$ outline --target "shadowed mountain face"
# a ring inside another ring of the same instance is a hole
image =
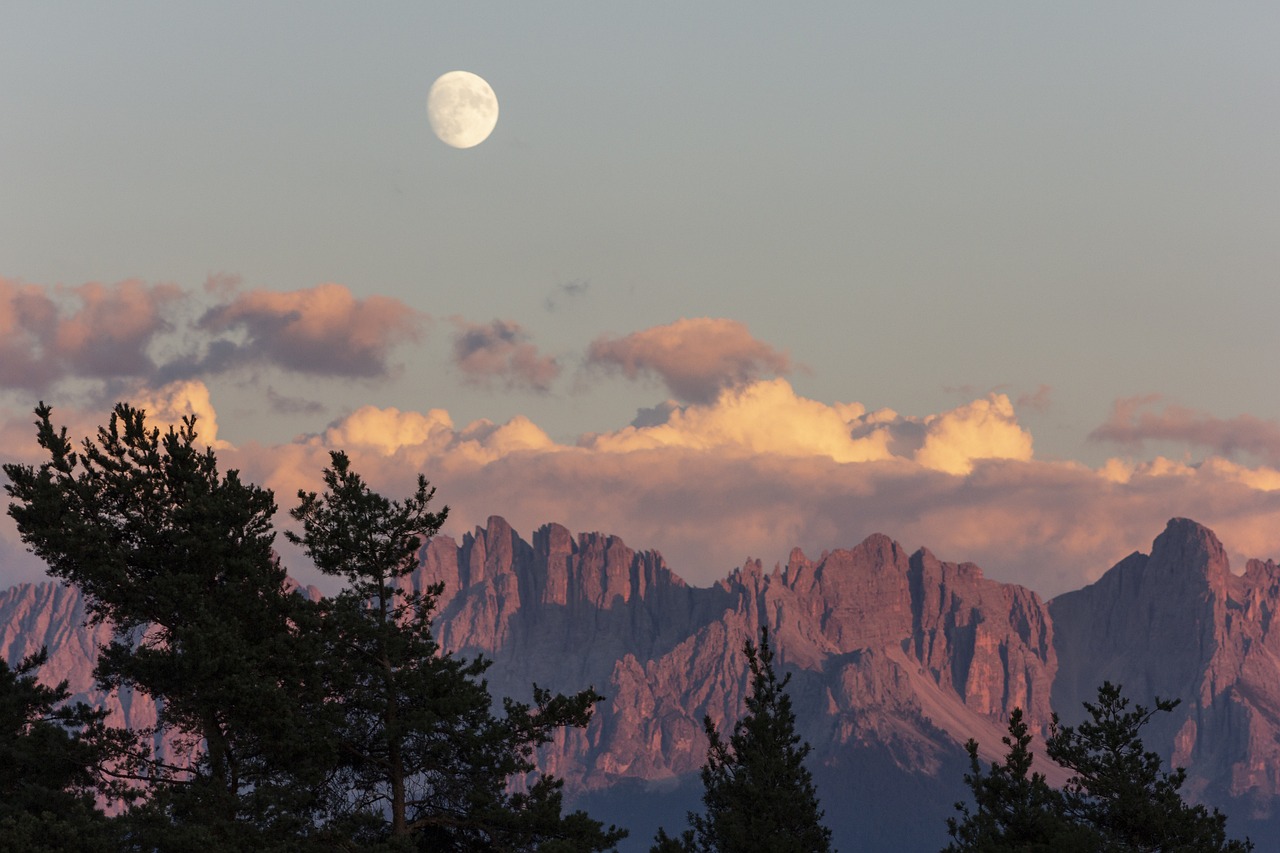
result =
[[[1131,554],[1093,585],[1055,598],[1050,604],[1061,667],[1053,688],[1054,706],[1069,714],[1089,695],[1090,687],[1103,679],[1123,684],[1131,696],[1181,699],[1181,704],[1172,715],[1162,715],[1152,724],[1149,742],[1175,765],[1189,768],[1188,792],[1210,802],[1234,801],[1231,815],[1266,820],[1280,815],[1280,633],[1272,630],[1273,616],[1280,605],[1280,571],[1274,562],[1249,561],[1242,576],[1231,574],[1223,546],[1211,531],[1187,519],[1174,519],[1153,543],[1151,555]]]
[[[1151,729],[1147,744],[1191,770],[1188,789],[1196,796],[1229,806],[1235,832],[1244,817],[1268,818],[1280,788],[1280,643],[1269,631],[1280,591],[1276,564],[1251,561],[1243,577],[1231,576],[1222,547],[1210,530],[1178,518],[1156,539],[1150,556],[1132,554],[1092,585],[1046,604],[1027,588],[986,580],[975,565],[942,562],[924,549],[910,554],[883,535],[812,559],[797,550],[771,572],[752,560],[709,589],[687,587],[655,551],[635,552],[615,537],[545,525],[527,542],[496,516],[459,542],[440,536],[426,545],[413,584],[444,583],[434,627],[443,647],[465,654],[481,653],[495,661],[488,677],[494,694],[526,698],[533,682],[565,692],[593,685],[606,696],[588,730],[569,732],[544,753],[544,767],[565,778],[570,791],[599,815],[632,827],[635,849],[645,849],[657,821],[676,826],[701,795],[695,776],[705,758],[704,715],[726,723],[740,715],[747,681],[742,646],[765,623],[774,631],[780,664],[793,675],[790,687],[801,733],[815,748],[811,760],[839,846],[863,849],[938,849],[953,802],[961,796],[962,742],[974,736],[989,759],[998,756],[1009,711],[1018,706],[1043,730],[1055,708],[1070,722],[1104,678],[1121,683],[1133,699],[1150,705],[1153,695],[1184,700],[1176,713]],[[85,629],[78,595],[51,584],[20,586],[0,595],[0,646],[11,661],[46,643],[54,661],[50,679],[71,678],[73,689],[87,689],[98,630]],[[143,723],[154,709],[125,699],[112,701],[122,719]]]

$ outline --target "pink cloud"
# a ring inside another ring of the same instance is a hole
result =
[[[197,324],[175,326],[170,309],[195,298],[173,284],[148,285],[133,279],[109,285],[89,283],[74,287],[45,288],[0,278],[0,387],[44,393],[63,379],[144,380],[157,385],[244,366],[274,366],[314,375],[379,377],[390,373],[389,352],[402,342],[418,340],[429,317],[395,299],[379,296],[357,299],[342,285],[330,284],[289,292],[258,290],[238,294],[239,281],[233,276],[219,275],[205,283],[204,294],[222,301],[206,311]],[[165,352],[170,357],[161,365],[154,353]]]
[[[852,403],[826,403],[797,396],[785,381],[774,379],[727,392],[711,403],[677,407],[658,423],[582,437],[574,445],[556,442],[528,418],[456,424],[445,410],[418,412],[366,406],[315,434],[278,445],[219,446],[221,464],[274,489],[283,511],[291,506],[298,488],[316,489],[330,449],[344,448],[374,487],[393,497],[410,492],[417,472],[425,473],[452,510],[447,532],[457,536],[497,513],[526,535],[546,522],[619,534],[633,547],[659,549],[677,572],[695,584],[710,584],[749,557],[781,562],[794,544],[811,553],[855,544],[872,532],[884,532],[910,549],[925,545],[943,559],[975,562],[998,580],[1022,582],[1046,596],[1083,586],[1133,550],[1146,549],[1171,516],[1188,516],[1216,529],[1238,570],[1246,557],[1280,556],[1280,470],[1211,457],[1196,465],[1159,458],[1143,462],[1112,460],[1097,468],[1071,462],[1037,460],[1007,398],[996,394],[932,415],[909,417]],[[155,398],[169,415],[198,410],[212,427],[217,415],[199,387],[178,384]],[[30,430],[30,417],[0,427],[0,436]],[[77,426],[96,423],[83,413],[71,419]]]
[[[855,544],[871,532],[885,532],[910,548],[928,546],[944,559],[975,561],[997,579],[1019,581],[1046,595],[1080,587],[1133,550],[1146,548],[1170,516],[1190,516],[1216,529],[1241,567],[1245,557],[1280,554],[1280,534],[1273,522],[1280,505],[1280,470],[1250,468],[1215,459],[1196,466],[1162,460],[1091,468],[1077,463],[1034,460],[1030,435],[1018,425],[1008,399],[996,394],[934,415],[911,419],[886,410],[868,412],[858,404],[827,404],[796,396],[784,380],[771,380],[723,394],[715,403],[672,409],[664,422],[583,437],[573,446],[556,443],[527,418],[456,426],[444,410],[419,413],[367,407],[283,452],[278,447],[236,451],[236,464],[271,485],[314,488],[328,448],[345,447],[372,482],[396,495],[412,487],[412,475],[422,470],[452,509],[452,533],[459,535],[491,514],[501,514],[525,534],[550,521],[619,534],[634,547],[660,549],[676,571],[694,583],[711,583],[750,556],[777,562],[796,544],[812,552]],[[899,432],[912,432],[913,441],[894,441]]]
[[[1217,418],[1208,413],[1170,403],[1155,409],[1164,400],[1159,394],[1117,399],[1107,421],[1089,434],[1092,441],[1111,442],[1138,448],[1148,441],[1173,441],[1204,447],[1224,456],[1231,457],[1240,452],[1252,454],[1271,465],[1280,464],[1280,422],[1262,419],[1246,414],[1227,419]]]
[[[133,279],[110,287],[94,283],[85,284],[72,291],[79,297],[82,307],[58,326],[54,347],[77,375],[95,377],[149,375],[156,365],[146,351],[155,336],[170,327],[161,314],[164,306],[182,299],[182,289],[170,284],[149,286]]]
[[[744,323],[724,318],[683,318],[672,323],[635,332],[620,338],[602,336],[593,341],[588,350],[587,363],[592,366],[619,371],[630,380],[649,374],[660,378],[674,396],[685,401],[703,403],[712,401],[723,389],[738,387],[765,376],[787,374],[793,369],[788,355],[752,337]]]
[[[500,381],[507,389],[526,388],[545,393],[561,372],[561,367],[553,357],[540,354],[536,346],[529,342],[529,336],[517,322],[496,319],[487,324],[471,323],[456,316],[452,321],[456,329],[453,339],[453,361],[469,383],[484,386]]]
[[[146,285],[133,279],[110,285],[88,283],[78,287],[49,290],[35,285],[22,285],[0,277],[0,386],[38,391],[65,377],[114,378],[147,376],[157,368],[148,350],[159,335],[171,327],[163,315],[167,306],[182,299],[181,289],[174,285]]]
[[[428,317],[394,298],[378,296],[357,299],[346,286],[330,283],[303,290],[280,292],[258,289],[238,295],[228,303],[209,309],[200,320],[199,328],[215,334],[234,332],[243,334],[243,341],[221,340],[210,346],[209,354],[199,362],[184,367],[189,371],[226,369],[244,364],[268,364],[303,373],[332,376],[377,377],[390,373],[389,352],[400,343],[419,340]]]
[[[41,288],[31,285],[23,285],[0,277],[0,386],[33,390],[39,388],[61,375],[62,371],[49,349],[57,328],[58,312],[56,306]]]

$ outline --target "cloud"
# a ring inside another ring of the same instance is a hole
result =
[[[326,406],[320,402],[282,394],[276,391],[274,387],[268,386],[266,393],[269,404],[274,412],[285,414],[320,414],[326,410]]]
[[[49,289],[34,285],[23,285],[0,277],[0,387],[37,391],[67,377],[106,379],[149,376],[157,368],[148,351],[158,336],[170,328],[165,309],[183,298],[181,289],[174,285],[147,285],[134,279],[110,285],[87,283],[77,287]]]
[[[586,295],[590,288],[590,282],[584,279],[580,279],[562,283],[555,288],[552,294],[544,300],[544,308],[549,312],[556,312],[563,303],[575,300]]]
[[[226,448],[230,445],[217,439],[218,427],[217,415],[211,400],[209,389],[202,382],[195,380],[176,381],[155,390],[142,390],[131,396],[130,404],[146,412],[148,423],[164,431],[171,427],[180,428],[184,418],[194,415],[199,439],[206,445],[216,448]]]
[[[1010,399],[1003,395],[992,395],[984,400],[979,400],[942,414],[929,416],[922,421],[925,429],[923,444],[915,454],[915,461],[928,468],[954,474],[968,474],[977,459],[1005,459],[1030,460],[1032,455],[1032,437],[1018,425]]]
[[[722,391],[715,403],[643,410],[636,423],[612,433],[584,436],[579,444],[592,450],[615,453],[664,448],[681,448],[740,456],[767,454],[796,457],[824,457],[840,463],[909,459],[929,469],[961,474],[970,471],[974,460],[992,458],[1030,459],[1032,438],[1017,425],[1009,398],[998,394],[937,415],[915,420],[885,409],[869,413],[859,403],[826,404],[798,396],[786,379],[773,379]]]
[[[620,372],[630,380],[649,375],[658,377],[675,397],[687,402],[710,403],[724,389],[740,387],[763,376],[787,374],[793,369],[788,355],[752,337],[744,323],[724,318],[683,318],[670,324],[653,327],[618,338],[601,336],[590,344],[586,360],[589,366]]]
[[[487,386],[498,380],[508,389],[525,388],[545,393],[561,372],[561,367],[553,357],[541,355],[536,346],[529,342],[529,336],[517,322],[496,319],[487,324],[475,324],[454,316],[453,361],[469,384]]]
[[[404,342],[418,340],[429,318],[396,299],[379,296],[358,299],[345,287],[333,283],[291,292],[260,290],[239,293],[239,278],[221,273],[210,277],[199,292],[189,293],[174,284],[149,285],[133,279],[108,285],[93,282],[73,287],[43,287],[0,278],[0,387],[44,394],[63,380],[91,380],[116,395],[142,381],[154,386],[240,368],[272,366],[299,373],[343,377],[382,377],[391,373],[390,350]],[[194,323],[189,315],[214,300]]]
[[[975,562],[994,578],[1022,583],[1047,596],[1083,586],[1133,550],[1146,550],[1171,516],[1192,517],[1217,531],[1238,570],[1246,557],[1280,556],[1280,469],[1211,456],[1196,463],[1159,457],[1144,461],[1113,459],[1096,468],[1075,462],[1039,461],[1008,397],[994,393],[942,412],[919,416],[804,398],[781,378],[723,390],[713,402],[656,407],[634,424],[560,444],[526,417],[456,424],[446,410],[413,411],[367,406],[338,419],[314,434],[281,444],[220,447],[221,464],[275,490],[284,515],[299,488],[317,489],[331,449],[345,449],[372,486],[393,497],[409,493],[418,472],[426,474],[452,511],[447,532],[457,537],[492,514],[504,515],[525,536],[546,522],[618,534],[633,548],[658,548],[677,572],[697,585],[714,582],[749,556],[780,562],[796,544],[815,556],[825,549],[852,546],[873,532],[886,533],[910,549],[926,545],[943,559]],[[199,411],[216,438],[216,422],[200,386],[174,386],[159,401],[168,418],[184,409]],[[0,423],[0,436],[31,433],[28,416],[18,427]],[[87,426],[102,422],[82,413],[71,423]]]
[[[322,434],[308,438],[305,443],[310,447],[339,448],[353,447],[387,456],[407,454],[417,460],[445,459],[452,465],[487,464],[514,452],[532,450],[553,451],[557,446],[544,432],[525,417],[519,415],[501,426],[483,418],[458,430],[447,411],[436,408],[425,413],[405,412],[395,408],[365,406],[331,424]]]
[[[1045,412],[1049,410],[1052,404],[1052,389],[1050,385],[1040,384],[1034,392],[1020,394],[1015,399],[1016,406],[1020,409],[1028,409],[1040,412]]]
[[[1091,432],[1089,439],[1100,442],[1112,442],[1138,449],[1147,441],[1174,441],[1207,448],[1226,457],[1232,457],[1241,452],[1248,453],[1271,465],[1280,465],[1280,422],[1262,419],[1246,414],[1227,419],[1217,418],[1208,413],[1166,402],[1158,411],[1155,406],[1163,402],[1161,395],[1147,395],[1118,399],[1113,405],[1112,413],[1106,422]]]
[[[199,321],[198,328],[215,335],[230,333],[236,336],[213,341],[203,359],[173,366],[192,375],[201,371],[217,371],[245,365],[273,365],[304,374],[346,377],[382,377],[390,374],[389,352],[400,343],[419,340],[428,318],[397,299],[378,295],[357,299],[346,286],[330,283],[307,289],[283,292],[260,289],[237,295],[229,302],[209,309]]]

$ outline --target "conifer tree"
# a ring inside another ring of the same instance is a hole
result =
[[[1099,689],[1097,703],[1083,703],[1090,718],[1077,726],[1063,726],[1055,714],[1045,752],[1052,761],[1073,772],[1062,790],[1051,789],[1041,774],[1031,772],[1030,736],[1019,709],[1010,714],[1009,736],[1002,740],[1009,750],[1006,760],[982,774],[975,741],[968,743],[972,771],[964,777],[975,801],[975,810],[957,803],[961,818],[947,821],[952,841],[945,853],[996,853],[1003,851],[1069,851],[1092,853],[1245,853],[1253,849],[1251,842],[1226,838],[1225,816],[1216,810],[1184,802],[1180,793],[1186,771],[1163,772],[1159,755],[1144,748],[1139,732],[1158,713],[1172,711],[1178,703],[1157,698],[1154,709],[1130,704],[1119,687],[1106,681]]]
[[[625,833],[604,827],[581,812],[562,816],[560,780],[541,775],[523,792],[513,791],[508,783],[534,772],[533,752],[563,726],[585,726],[598,696],[592,689],[566,698],[535,687],[533,705],[504,701],[502,716],[493,715],[488,687],[481,679],[489,664],[483,659],[464,660],[442,651],[432,635],[429,624],[441,587],[414,590],[408,576],[417,567],[419,548],[441,527],[448,510],[428,511],[435,490],[419,475],[415,492],[403,501],[390,500],[370,490],[342,452],[335,452],[324,474],[325,494],[299,492],[300,505],[291,512],[302,524],[303,534],[285,534],[306,550],[321,571],[346,578],[347,588],[326,604],[324,637],[331,694],[342,717],[336,737],[341,757],[331,800],[330,831],[359,842],[361,849],[415,849],[435,851],[593,851],[611,849]]]
[[[1010,716],[1007,735],[1001,739],[1008,751],[1005,761],[991,764],[986,773],[982,772],[978,742],[970,738],[966,745],[971,769],[963,778],[972,793],[975,806],[972,810],[964,803],[955,804],[962,817],[948,819],[948,830],[953,840],[944,853],[1087,853],[1098,849],[1095,834],[1067,819],[1062,793],[1048,784],[1043,774],[1032,771],[1031,735],[1020,708],[1015,708]]]
[[[1073,773],[1063,790],[1065,815],[1095,830],[1103,840],[1099,849],[1139,852],[1182,851],[1189,853],[1243,853],[1253,848],[1251,842],[1227,839],[1225,830],[1226,816],[1217,810],[1186,803],[1179,792],[1186,778],[1183,767],[1164,773],[1159,755],[1145,749],[1140,737],[1141,730],[1157,713],[1173,711],[1179,701],[1156,699],[1154,708],[1131,704],[1118,686],[1106,681],[1099,689],[1096,703],[1083,703],[1090,718],[1076,726],[1062,726],[1055,715],[1046,751],[1050,758]]]
[[[0,657],[0,852],[47,853],[66,850],[105,851],[118,849],[123,837],[118,822],[108,818],[95,804],[102,767],[113,760],[127,740],[125,733],[109,729],[102,724],[106,713],[81,703],[70,703],[66,681],[51,688],[37,682],[36,672],[48,658],[44,648],[12,668]]]
[[[744,648],[751,679],[746,714],[735,723],[727,742],[709,716],[703,720],[709,743],[707,762],[702,769],[704,814],[689,813],[690,828],[676,838],[659,829],[652,853],[738,853],[745,850],[760,853],[825,853],[831,849],[831,831],[822,824],[822,814],[811,775],[803,763],[812,748],[795,732],[795,717],[786,688],[791,676],[779,678],[775,671],[767,627],[762,627],[759,647],[748,640]]]
[[[48,564],[50,574],[81,589],[93,621],[110,623],[114,639],[101,650],[95,676],[103,689],[128,688],[157,700],[157,728],[123,767],[148,793],[130,837],[155,849],[283,849],[312,823],[305,800],[323,769],[315,760],[323,750],[309,723],[323,716],[311,654],[304,650],[308,601],[289,592],[284,571],[272,551],[274,501],[270,491],[241,482],[236,471],[220,474],[213,449],[198,447],[194,417],[164,434],[146,424],[144,411],[121,403],[104,426],[76,452],[64,429],[54,429],[49,406],[37,407],[37,440],[50,456],[40,467],[6,464],[11,513],[26,544]],[[177,751],[170,761],[149,747],[159,739]]]

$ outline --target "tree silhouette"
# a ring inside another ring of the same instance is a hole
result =
[[[767,627],[762,626],[759,647],[748,640],[744,648],[751,678],[746,714],[736,722],[726,742],[709,716],[703,722],[709,741],[707,761],[702,770],[704,814],[689,813],[690,828],[674,839],[660,828],[652,848],[653,853],[758,851],[762,853],[825,853],[830,850],[831,831],[822,824],[822,815],[811,774],[803,763],[812,748],[795,732],[795,717],[786,688],[791,676],[779,678],[773,666],[774,656]]]
[[[1141,729],[1158,713],[1172,711],[1179,703],[1157,698],[1154,709],[1131,704],[1118,686],[1106,681],[1099,689],[1096,703],[1083,703],[1090,718],[1077,726],[1063,726],[1055,713],[1045,751],[1050,759],[1073,773],[1062,790],[1050,788],[1043,775],[1032,771],[1031,737],[1019,708],[1010,715],[1009,735],[1002,740],[1009,750],[1005,760],[982,773],[976,741],[967,742],[971,768],[964,778],[973,795],[974,808],[957,803],[961,818],[947,821],[952,842],[945,850],[949,853],[989,851],[1072,851],[1111,853],[1248,853],[1253,843],[1226,838],[1225,816],[1204,806],[1187,804],[1180,794],[1186,771],[1163,772],[1159,755],[1145,749],[1140,737]]]
[[[442,587],[414,591],[407,578],[417,567],[419,547],[442,525],[448,510],[428,511],[434,492],[420,475],[414,493],[402,501],[388,499],[370,489],[341,452],[334,452],[324,474],[325,494],[299,492],[300,504],[291,514],[303,524],[303,535],[285,534],[306,550],[321,571],[346,578],[347,588],[324,604],[324,660],[340,722],[334,735],[340,758],[332,789],[332,829],[370,849],[374,845],[408,842],[418,849],[441,851],[610,850],[626,832],[604,827],[581,812],[562,815],[561,781],[540,774],[524,792],[514,792],[508,783],[535,771],[534,750],[564,726],[585,726],[599,697],[592,689],[567,697],[535,688],[533,705],[504,700],[502,716],[491,713],[492,699],[482,678],[489,661],[460,659],[441,650],[431,633],[430,619]]]

